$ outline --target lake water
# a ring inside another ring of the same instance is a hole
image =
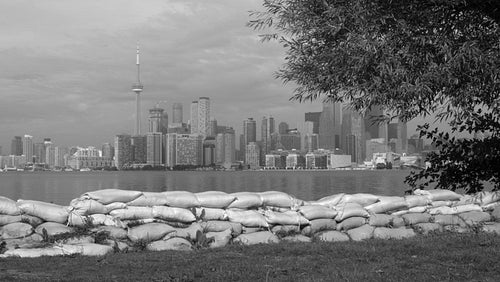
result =
[[[349,193],[363,192],[381,195],[403,195],[408,188],[403,182],[404,178],[409,174],[410,170],[368,170],[364,171],[344,170],[337,171],[238,171],[234,172],[212,171],[178,171],[174,172],[156,171],[121,171],[109,172],[105,171],[87,172],[6,172],[0,173],[0,195],[16,200],[20,199],[37,200],[59,204],[66,205],[73,199],[88,191],[111,188],[144,191],[155,191],[184,190],[194,192],[213,190],[223,191],[228,193],[244,191],[259,192],[273,190],[286,192],[304,200],[315,200],[322,197],[342,192]]]

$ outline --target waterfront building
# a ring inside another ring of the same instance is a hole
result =
[[[172,123],[178,124],[182,124],[183,122],[183,105],[180,103],[174,103],[172,106],[172,111],[173,109],[172,116]]]
[[[132,162],[135,164],[145,164],[147,161],[147,136],[145,135],[137,135],[131,137],[132,151],[132,155],[133,157]]]
[[[328,166],[328,155],[323,152],[315,151],[317,152],[308,152],[305,156],[305,163],[306,161],[305,167],[308,169],[326,169]]]
[[[207,136],[210,137],[215,137],[217,134],[217,120],[215,118],[211,117],[210,118],[209,128]]]
[[[197,134],[199,133],[198,120],[198,101],[192,101],[190,109],[190,129],[191,127],[190,133],[193,134]]]
[[[25,158],[28,163],[32,163],[33,161],[33,137],[29,135],[24,135],[23,138],[23,154],[25,157]]]
[[[311,122],[313,126],[311,134],[312,133],[319,134],[319,128],[321,112],[309,112],[305,113],[305,122]]]
[[[286,134],[288,132],[289,128],[289,127],[288,123],[284,122],[280,122],[278,126],[278,133],[281,134]]]
[[[216,142],[215,137],[207,137],[203,142],[203,166],[214,166],[215,164],[215,160]]]
[[[103,157],[108,157],[106,158],[113,159],[114,157],[114,147],[109,143],[104,143],[101,149]]]
[[[387,124],[387,136],[388,144],[392,152],[399,154],[407,153],[407,124],[403,122],[395,122]]]
[[[224,133],[219,133],[216,137],[216,164],[223,165],[227,167],[236,161],[235,154],[235,133],[232,128],[228,127]]]
[[[341,148],[341,130],[342,118],[341,103],[323,103],[323,109],[320,116],[319,123],[319,144],[320,148],[332,150],[336,148]]]
[[[286,155],[285,158],[285,162],[282,161],[283,158],[282,157],[280,154],[276,154],[272,153],[270,154],[266,154],[265,157],[265,168],[268,169],[281,169],[285,168],[286,162]]]
[[[292,130],[288,130],[285,134],[279,134],[279,142],[284,150],[301,150],[301,134],[295,129],[290,129]]]
[[[162,132],[162,118],[164,110],[165,109],[160,108],[156,106],[156,107],[153,108],[149,110],[149,125],[148,132]]]
[[[23,154],[23,146],[22,137],[20,136],[14,136],[14,137],[11,143],[11,155],[18,156],[24,155]]]
[[[133,160],[133,150],[131,141],[132,137],[127,134],[115,135],[115,143],[114,147],[115,151],[114,155],[115,167],[120,170],[120,169],[131,164]]]
[[[165,166],[171,168],[175,166],[176,164],[176,151],[177,133],[169,133],[165,136],[164,140],[165,146]]]
[[[168,133],[169,123],[168,114],[165,110],[161,116],[160,123],[160,131],[163,135]]]
[[[245,155],[246,149],[246,145],[247,145],[251,142],[256,142],[257,140],[256,131],[257,133],[256,121],[252,118],[247,118],[247,119],[243,121],[243,139],[241,143],[240,141],[240,150],[242,155],[242,159],[244,160],[246,159]]]
[[[342,148],[346,155],[351,155],[351,162],[356,163],[362,163],[366,158],[366,150],[365,146],[366,142],[365,121],[361,115],[349,108],[344,108],[343,112],[342,133],[342,141],[343,143]]]
[[[202,166],[202,136],[197,134],[191,134],[189,135],[178,135],[176,139],[176,161],[175,165],[185,165]]]
[[[198,133],[204,137],[202,138],[204,138],[209,135],[210,119],[210,99],[207,97],[199,97],[198,104]]]
[[[45,144],[46,147],[45,152],[46,150],[46,155],[45,162],[47,166],[47,168],[51,169],[54,168],[55,164],[55,148],[51,142],[49,142]]]
[[[54,167],[59,168],[67,167],[65,166],[67,165],[64,158],[64,157],[67,153],[67,149],[62,147],[56,146],[54,149],[54,158],[55,160]],[[113,160],[111,159],[113,158],[108,156],[108,159]]]
[[[246,145],[245,153],[246,159],[245,157],[245,162],[248,166],[251,169],[255,169],[260,167],[260,149],[257,143],[255,142],[248,142],[250,143]]]
[[[292,150],[286,157],[286,169],[293,169],[304,168],[305,166],[305,159],[298,151]]]
[[[318,134],[310,133],[311,134],[306,134],[304,139],[305,141],[305,145],[304,147],[306,152],[311,152],[316,151],[319,147],[319,138]]]
[[[264,165],[265,157],[265,155],[269,153],[271,150],[271,134],[275,132],[275,124],[274,119],[275,118],[271,117],[268,118],[264,116],[261,123],[261,142],[262,144],[260,148],[261,148],[261,165]]]
[[[349,155],[337,154],[333,153],[328,155],[328,168],[331,169],[345,168],[352,167],[351,156]]]
[[[163,165],[163,136],[161,132],[149,132],[146,137],[147,147],[147,156],[146,163],[151,166],[156,167]]]
[[[383,153],[390,152],[390,148],[387,144],[386,140],[383,138],[376,138],[374,139],[366,140],[366,160],[372,160],[374,154],[377,153]]]
[[[91,146],[87,147],[78,147],[76,152],[70,156],[68,161],[69,166],[73,169],[79,170],[84,168],[95,169],[107,167],[111,167],[113,163],[111,159],[106,157],[102,157],[102,152],[94,147]]]
[[[38,143],[34,143],[33,156],[34,154],[34,163],[43,164],[45,163],[46,152],[45,151],[45,146],[43,142],[36,142]]]

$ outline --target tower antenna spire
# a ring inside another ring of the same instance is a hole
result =
[[[140,135],[141,130],[140,117],[141,119],[140,102],[140,95],[143,90],[143,86],[140,81],[140,74],[139,47],[139,43],[137,43],[136,51],[136,55],[137,77],[137,81],[132,87],[132,91],[135,92],[136,96],[136,114],[135,131],[135,135]]]

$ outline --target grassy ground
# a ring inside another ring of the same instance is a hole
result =
[[[40,280],[137,281],[364,281],[451,281],[500,281],[500,236],[484,234],[442,234],[417,237],[401,241],[385,240],[370,240],[363,242],[325,243],[282,243],[270,245],[244,246],[233,245],[218,249],[207,249],[190,252],[142,252],[113,254],[105,257],[51,257],[31,259],[9,258],[0,260],[0,281]]]

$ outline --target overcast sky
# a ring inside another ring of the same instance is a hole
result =
[[[166,109],[171,117],[173,102],[184,103],[184,122],[189,118],[189,104],[201,96],[211,97],[212,116],[222,125],[232,126],[240,133],[244,118],[254,117],[259,125],[263,115],[272,115],[277,122],[286,121],[293,127],[304,121],[304,112],[321,110],[321,104],[290,102],[292,85],[284,86],[282,82],[273,78],[273,74],[283,62],[284,49],[275,43],[260,43],[257,32],[245,26],[249,18],[249,11],[261,9],[261,0],[150,0],[146,1],[132,0],[0,0],[0,55],[2,66],[0,70],[0,143],[4,154],[10,153],[10,140],[16,135],[32,134],[37,142],[49,136],[56,145],[100,146],[105,142],[113,142],[114,135],[121,133],[133,133],[136,101],[130,87],[136,78],[135,55],[137,41],[141,50],[141,73],[144,90],[142,94],[142,129],[147,126],[147,110],[159,102],[161,107]]]

